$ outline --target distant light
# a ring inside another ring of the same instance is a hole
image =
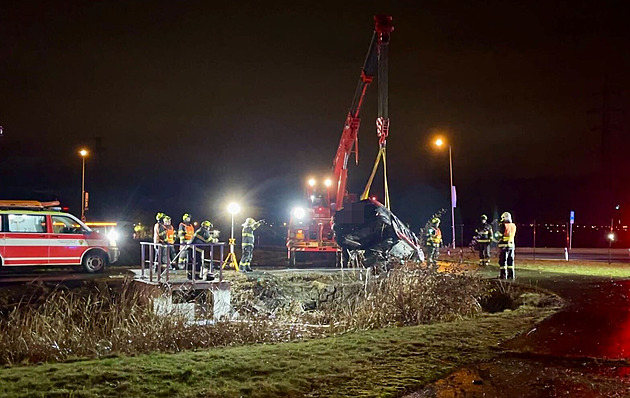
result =
[[[306,213],[305,209],[301,207],[296,207],[292,209],[292,213],[295,218],[297,219],[301,219],[305,217]]]
[[[615,207],[616,210],[619,210],[620,209],[620,205],[618,203]]]
[[[444,143],[443,139],[439,138],[438,137],[435,141],[435,145],[439,147],[442,147],[440,146],[444,145]]]
[[[80,156],[85,157],[87,156],[89,152],[85,149],[81,149],[79,152]]]
[[[324,181],[324,185],[327,187],[329,187],[333,184],[332,183],[331,179],[327,179]]]
[[[198,225],[198,222],[194,222],[193,225],[196,226]]]
[[[378,197],[374,196],[370,198],[374,201],[378,200],[377,199],[377,198]]]
[[[607,236],[608,240],[612,242],[615,240],[615,234],[611,232]]]
[[[230,214],[234,215],[240,212],[241,208],[239,204],[235,202],[231,202],[228,206],[227,209]]]
[[[315,187],[316,181],[314,178],[312,178],[308,180],[308,182],[309,186],[313,187],[314,185]]]

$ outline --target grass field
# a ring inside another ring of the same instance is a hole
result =
[[[408,327],[382,329],[302,342],[220,348],[173,354],[155,354],[31,366],[18,366],[0,369],[0,397],[230,397],[307,396],[320,397],[343,396],[397,396],[406,391],[412,391],[467,363],[490,360],[498,354],[497,344],[512,337],[517,333],[530,330],[533,324],[550,314],[554,309],[523,307],[517,310],[446,323]]]

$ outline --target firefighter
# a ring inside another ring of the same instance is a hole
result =
[[[164,247],[164,253],[166,261],[170,263],[172,262],[176,255],[174,244],[175,244],[175,231],[172,225],[171,220],[171,216],[165,215],[163,219],[163,223],[165,230],[165,241],[166,247]],[[174,267],[169,264],[171,269],[175,269]]]
[[[254,240],[254,231],[261,226],[264,222],[264,220],[256,221],[252,218],[247,218],[242,225],[242,254],[241,259],[239,264],[239,268],[241,272],[252,272],[251,263],[253,258]]]
[[[437,260],[439,256],[439,249],[441,245],[442,241],[442,235],[441,231],[439,227],[440,219],[435,216],[431,221],[429,226],[425,232],[425,249],[427,253],[427,264],[428,268],[433,268],[437,269]]]
[[[192,260],[192,255],[190,249],[186,246],[187,242],[191,240],[195,232],[194,227],[191,222],[191,216],[189,213],[185,213],[182,217],[182,221],[179,225],[178,230],[178,237],[180,245],[180,252],[178,260],[178,269],[182,270],[187,268],[187,264]]]
[[[192,238],[186,243],[194,245],[214,243],[218,242],[216,235],[212,229],[213,225],[210,221],[206,220],[201,223],[200,228],[195,231]],[[202,273],[202,265],[204,249],[206,247],[202,246],[200,247],[194,247],[196,254],[196,264],[194,264],[194,271],[197,279],[201,279],[202,275],[200,274],[205,274],[205,279],[209,281],[214,279],[214,277],[211,273],[211,265],[208,270],[204,268]],[[188,278],[192,280],[192,265],[188,272]]]
[[[515,279],[514,261],[515,243],[516,226],[512,221],[512,216],[508,211],[501,214],[501,220],[496,235],[498,242],[498,246],[500,250],[499,264],[500,268],[500,272],[499,279]]]
[[[477,248],[479,252],[479,262],[480,266],[487,266],[490,262],[490,246],[493,235],[493,231],[491,225],[487,223],[487,217],[484,213],[481,217],[481,223],[475,231],[476,235]]]
[[[166,252],[165,247],[161,246],[166,243],[166,229],[164,224],[164,220],[165,214],[159,211],[156,215],[156,222],[154,228],[153,240],[155,245],[154,248],[156,255],[156,271],[159,271],[160,269],[159,265],[166,263]]]

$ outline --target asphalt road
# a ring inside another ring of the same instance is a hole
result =
[[[615,248],[610,250],[606,249],[583,248],[571,249],[568,255],[570,260],[605,262],[611,261],[617,263],[630,263],[630,249],[619,249]],[[517,248],[516,255],[517,259],[540,260],[565,260],[565,252],[564,248]]]

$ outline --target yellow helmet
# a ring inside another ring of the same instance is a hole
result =
[[[186,221],[187,218],[190,222],[191,216],[189,213],[185,213],[184,215],[183,213],[182,220],[185,221]]]
[[[164,213],[160,212],[159,211],[156,215],[156,221],[159,221],[163,219],[165,215]]]
[[[512,217],[510,213],[508,212],[503,212],[501,216],[501,222],[502,222],[506,221],[511,223],[512,221]]]
[[[436,217],[435,217],[431,220],[431,224],[436,225],[436,226],[440,224],[440,219]]]
[[[213,225],[210,221],[206,220],[204,220],[201,224],[202,227],[207,228],[212,228],[213,226]]]

